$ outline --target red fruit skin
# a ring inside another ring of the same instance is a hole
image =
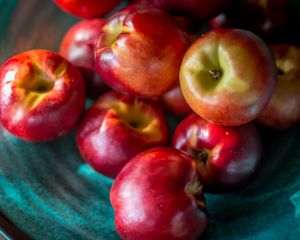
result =
[[[275,88],[275,82],[277,74],[276,63],[268,47],[262,39],[249,31],[238,29],[215,29],[201,36],[198,40],[193,43],[187,51],[182,62],[179,76],[181,89],[184,97],[189,106],[200,116],[214,123],[227,126],[236,126],[245,124],[255,119],[266,105],[270,98]],[[214,79],[212,72],[221,70],[221,75],[219,79]]]
[[[194,22],[190,19],[185,17],[179,16],[174,16],[175,19],[181,27],[181,28],[187,32],[192,32],[192,31],[194,27]]]
[[[195,41],[198,35],[197,31],[199,27],[193,20],[187,17],[179,16],[173,16],[179,26],[185,33],[187,39],[189,43]],[[133,3],[117,11],[111,18],[117,17],[121,18],[121,22],[125,19],[126,15],[130,13],[135,11],[142,10],[157,9],[150,4],[142,2],[136,2],[138,3]]]
[[[138,10],[142,10],[157,9],[156,7],[151,4],[146,2],[140,1],[141,2],[136,2],[129,5],[117,11],[113,16],[118,15],[123,15],[124,17],[131,12],[137,11]],[[194,24],[196,23],[191,18],[183,16],[174,16],[172,15],[183,31],[184,30],[188,35],[190,34],[192,35],[193,34],[199,30],[198,28],[199,28],[198,24]]]
[[[63,39],[61,43],[60,50],[60,54],[64,57],[79,69],[86,82],[87,96],[94,99],[110,89],[101,79],[95,69],[95,59],[94,54],[96,41],[101,32],[102,27],[105,25],[106,21],[103,19],[92,19],[90,20],[84,20],[77,23],[68,30]]]
[[[193,18],[197,20],[206,20],[213,17],[229,8],[236,0],[216,0],[212,1],[202,0],[137,0],[136,2],[144,5],[148,5],[148,7],[154,7],[161,10],[168,12],[169,14],[176,15],[184,16],[189,18]]]
[[[114,178],[128,161],[138,153],[152,147],[159,146],[166,144],[168,133],[166,121],[162,112],[158,106],[151,102],[140,100],[111,91],[103,95],[97,100],[93,104],[86,114],[79,127],[76,138],[77,145],[84,160],[97,171],[102,174],[109,177]]]
[[[113,16],[103,28],[97,43],[96,52],[96,69],[104,81],[116,91],[132,95],[138,97],[151,98],[159,96],[175,86],[178,81],[179,70],[182,58],[188,46],[188,40],[176,21],[170,16],[158,10],[150,9],[146,10],[129,11],[127,15],[120,14]]]
[[[161,101],[165,109],[171,113],[177,116],[185,116],[193,112],[192,111],[192,110],[186,102],[183,96],[181,91],[180,86],[178,86],[170,90],[162,96]]]
[[[56,5],[61,8],[61,9],[67,13],[80,18],[84,18],[88,19],[100,17],[104,16],[106,14],[119,4],[121,0],[72,0],[53,0]]]
[[[202,187],[198,180],[195,162],[189,157],[176,149],[168,148],[156,148],[141,153],[132,159],[122,170],[115,180],[110,193],[110,197],[111,203],[115,211],[115,225],[118,233],[122,239],[167,240],[182,240],[197,239],[207,227],[208,218],[203,196]]]
[[[209,122],[200,117],[195,114],[191,114],[178,125],[174,133],[172,141],[172,146],[192,156],[197,164],[198,172],[200,180],[204,187],[205,191],[217,193],[240,189],[246,185],[254,175],[261,159],[262,145],[260,137],[254,125],[248,124],[236,127],[226,127]]]
[[[265,37],[271,34],[274,29],[282,27],[286,24],[287,19],[288,1],[286,0],[266,0],[262,1],[258,0],[243,0],[237,2],[232,8],[228,9],[225,14],[220,15],[210,21],[210,27],[215,28],[219,27],[247,29],[261,36]],[[252,17],[255,16],[255,18]]]
[[[61,56],[53,52],[46,50],[31,50],[19,54],[7,60],[2,66],[0,70],[0,120],[2,125],[11,133],[17,137],[26,141],[36,142],[53,140],[65,134],[74,128],[80,116],[84,109],[85,101],[85,86],[84,81],[78,70]]]
[[[280,130],[286,129],[291,127],[295,125],[300,122],[300,48],[289,44],[274,44],[269,46],[270,47],[275,58],[279,72],[277,78],[276,87],[274,92],[270,100],[266,106],[257,118],[257,122],[267,127]]]

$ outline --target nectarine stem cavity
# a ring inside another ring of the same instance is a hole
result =
[[[202,149],[203,150],[190,149],[189,153],[193,158],[194,159],[198,162],[197,163],[205,164],[207,161],[209,157],[209,155],[207,151],[208,150]]]
[[[31,67],[28,72],[28,75],[19,81],[18,86],[18,88],[22,89],[24,93],[24,104],[27,108],[32,109],[36,107],[44,98],[48,92],[49,92],[53,89],[54,85],[54,81],[50,79],[50,76],[49,76],[43,71],[41,67],[36,64],[31,64]]]
[[[34,92],[39,94],[46,93],[52,90],[52,89],[54,85],[54,83],[46,80],[39,80],[41,81],[33,82],[32,86],[27,85],[27,90],[30,92]]]
[[[54,86],[54,81],[50,80],[50,76],[49,76],[43,71],[41,67],[36,64],[31,64],[31,65],[28,71],[28,76],[23,79],[19,82],[19,87],[27,91],[28,92],[33,92],[39,94],[45,93],[51,91]]]
[[[284,75],[285,72],[283,72],[285,71],[280,68],[277,68],[277,71],[278,75]]]
[[[212,69],[214,70],[209,70],[209,72],[213,78],[213,79],[218,80],[220,80],[221,79],[223,74],[222,70]]]
[[[114,21],[112,21],[105,25],[104,26],[102,29],[102,33],[101,37],[103,38],[104,42],[104,46],[109,47],[107,46],[112,46],[117,40],[120,34],[121,35],[123,33],[130,33],[131,31],[129,27],[123,26],[123,19],[116,18]]]
[[[134,129],[141,130],[149,125],[151,121],[151,117],[147,114],[144,113],[141,109],[141,103],[137,101],[135,101],[133,105],[128,104],[124,103],[121,103],[114,105],[114,109],[124,122]]]

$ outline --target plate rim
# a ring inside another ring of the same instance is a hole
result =
[[[9,240],[20,240],[18,239],[27,240],[33,240],[29,236],[15,225],[4,213],[0,211],[0,239]]]

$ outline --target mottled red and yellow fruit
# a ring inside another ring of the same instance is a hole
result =
[[[81,18],[92,18],[101,17],[108,13],[110,11],[119,4],[122,0],[54,0],[54,1],[61,9],[70,14]]]
[[[274,56],[277,64],[278,72],[277,81],[275,91],[267,105],[259,116],[257,120],[262,124],[271,128],[278,129],[285,129],[291,127],[300,121],[300,50],[298,47],[288,44],[276,44],[270,46]]]
[[[205,205],[202,186],[198,179],[196,165],[194,161],[187,155],[182,152],[172,148],[156,148],[141,153],[132,159],[122,170],[115,180],[110,193],[110,199],[115,212],[115,225],[118,233],[122,239],[167,240],[191,240],[198,239],[207,227],[208,221],[208,217]]]
[[[95,69],[95,60],[94,53],[96,41],[100,33],[103,26],[105,25],[106,21],[102,19],[92,19],[90,20],[85,20],[77,23],[68,30],[63,39],[60,48],[60,54],[64,57],[79,69],[86,82],[87,94],[90,98],[94,98],[98,97],[110,88],[103,82],[98,74]]]
[[[173,136],[172,142],[172,146],[187,153],[195,160],[200,180],[204,187],[204,190],[210,192],[224,192],[239,189],[246,185],[254,175],[261,159],[261,140],[255,127],[252,123],[236,127],[226,127],[209,122],[200,117],[195,114],[191,114],[178,125]]]
[[[96,52],[96,67],[102,79],[116,91],[146,98],[157,97],[174,87],[178,81],[179,68],[184,54],[188,46],[188,40],[174,18],[165,13],[158,10],[149,9],[151,10],[138,10],[114,15],[103,28],[97,43]]]
[[[230,126],[242,125],[256,118],[265,106],[270,98],[274,90],[277,71],[275,61],[269,49],[263,41],[257,36],[249,31],[236,29],[216,29],[205,34],[192,44],[186,53],[181,66],[180,73],[180,84],[184,97],[191,108],[200,116],[207,120],[218,124]]]
[[[11,58],[4,63],[0,70],[0,116],[1,124],[11,133],[17,137],[27,141],[47,141],[52,140],[70,131],[75,125],[84,109],[85,101],[85,85],[82,77],[77,69],[58,54],[47,50],[33,50],[21,53]]]
[[[84,160],[94,168],[98,172],[111,178],[115,177],[128,161],[137,154],[142,151],[152,147],[164,145],[167,140],[167,124],[163,114],[159,107],[151,102],[140,100],[114,92],[108,92],[96,100],[85,116],[77,132],[77,145]]]

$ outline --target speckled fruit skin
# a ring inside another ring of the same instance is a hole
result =
[[[94,18],[101,17],[108,13],[110,11],[115,7],[122,1],[120,0],[53,0],[57,5],[59,7],[64,11],[67,13],[77,17],[89,19]]]
[[[94,54],[96,41],[100,33],[102,28],[106,22],[104,19],[92,19],[90,20],[84,20],[77,23],[68,30],[65,35],[61,43],[60,50],[60,54],[64,57],[79,69],[86,82],[87,96],[93,99],[97,98],[106,91],[110,88],[103,82],[98,74],[95,69],[95,59]]]
[[[141,153],[132,159],[122,170],[115,180],[110,193],[110,199],[115,212],[115,225],[118,233],[122,239],[167,240],[182,240],[197,239],[207,227],[208,219],[207,212],[205,206],[201,183],[198,180],[195,162],[187,155],[173,148],[156,148]]]
[[[178,15],[185,16],[189,18],[193,18],[197,20],[206,20],[217,15],[225,10],[230,6],[231,6],[234,0],[216,0],[212,1],[202,0],[138,0],[132,1],[144,5],[148,5],[148,7],[154,7],[161,10],[165,11],[173,15]]]
[[[77,145],[84,160],[98,172],[109,177],[114,178],[128,161],[138,153],[152,147],[159,146],[166,144],[168,133],[166,120],[160,108],[153,103],[149,101],[140,100],[111,91],[103,95],[98,99],[94,103],[85,116],[78,129],[76,139]]]
[[[7,60],[2,66],[0,70],[0,120],[2,125],[11,133],[17,137],[27,141],[37,142],[38,141],[49,141],[57,138],[65,134],[75,127],[84,108],[85,102],[85,86],[84,81],[78,70],[61,56],[51,51],[45,50],[31,50],[19,54]]]
[[[236,29],[215,29],[203,35],[195,42],[191,46],[186,53],[183,60],[180,71],[180,85],[185,99],[190,107],[200,116],[207,120],[221,125],[232,126],[242,125],[253,120],[258,116],[269,100],[274,90],[277,73],[276,63],[267,45],[257,36],[249,31]]]
[[[175,86],[178,82],[178,78],[179,70],[183,56],[188,46],[188,40],[175,19],[162,11],[151,9],[140,9],[135,11],[131,11],[125,16],[121,14],[114,15],[103,28],[97,43],[96,52],[96,67],[103,80],[116,91],[139,97],[150,98],[159,96]]]
[[[275,44],[270,46],[271,49],[276,61],[279,72],[277,79],[276,87],[274,92],[270,100],[259,116],[258,115],[257,121],[267,127],[275,129],[286,129],[291,127],[300,122],[300,48],[289,44]]]
[[[186,102],[183,96],[181,91],[180,86],[178,86],[170,90],[162,96],[161,100],[161,104],[162,102],[164,108],[169,112],[175,115],[180,117],[185,116],[193,112],[192,111],[192,110]]]
[[[207,121],[195,114],[191,114],[178,125],[174,133],[172,141],[172,146],[183,151],[193,157],[197,165],[198,172],[205,191],[217,193],[239,189],[245,186],[254,175],[261,159],[262,145],[260,137],[254,125],[250,123],[242,126],[234,127],[226,127],[214,124]]]

